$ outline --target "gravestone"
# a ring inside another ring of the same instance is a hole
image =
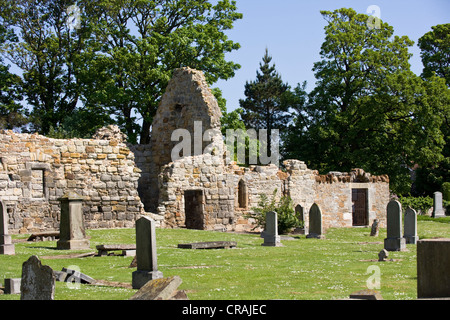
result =
[[[444,217],[445,217],[445,212],[443,208],[443,196],[441,192],[435,192],[434,195],[434,200],[432,216],[433,218]]]
[[[450,239],[427,239],[417,241],[417,290],[418,298],[450,298]]]
[[[4,281],[4,293],[7,294],[20,294],[21,278],[6,278]]]
[[[37,256],[31,256],[28,260],[23,263],[22,267],[21,290],[21,300],[54,300],[55,282],[55,277],[52,269],[48,266],[43,266]]]
[[[57,249],[62,250],[70,250],[89,249],[91,243],[86,238],[82,204],[83,198],[74,192],[68,192],[59,199],[61,204],[60,234],[60,238],[57,244]]]
[[[320,208],[315,202],[310,209],[309,214],[309,233],[306,238],[311,238],[324,239],[322,221],[322,213]]]
[[[134,295],[129,300],[170,300],[174,295],[178,293],[177,288],[181,285],[182,281],[179,276],[172,276],[174,277],[156,279],[148,282]]]
[[[6,207],[2,201],[0,199],[0,254],[7,255],[14,255],[15,253],[15,249],[14,244],[12,244],[11,234],[10,236],[8,233],[8,216],[7,212]]]
[[[400,202],[392,199],[387,206],[387,237],[384,241],[384,248],[388,251],[402,251],[406,250],[406,240],[402,236],[402,210]]]
[[[372,225],[371,230],[370,236],[374,237],[378,237],[379,233],[379,220],[377,219],[375,219]]]
[[[278,234],[278,230],[277,213],[275,212],[268,212],[266,215],[266,221],[265,228],[263,236],[264,240],[263,246],[279,247],[283,246],[280,241],[280,238]]]
[[[386,249],[382,249],[379,253],[378,255],[379,259],[379,260],[377,261],[382,262],[386,261],[389,255],[388,251]]]
[[[407,208],[405,215],[404,228],[404,237],[405,239],[407,244],[416,244],[419,238],[418,239],[417,230],[417,214],[415,210],[411,208]]]
[[[132,285],[133,289],[139,289],[145,285],[148,281],[162,278],[163,276],[162,272],[158,271],[157,261],[156,240],[155,221],[145,216],[136,221],[136,248],[137,270],[132,273]]]

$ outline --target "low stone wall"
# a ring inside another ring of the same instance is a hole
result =
[[[82,139],[64,140],[52,139],[36,134],[18,134],[11,131],[0,131],[0,198],[6,203],[11,233],[26,233],[47,230],[57,230],[59,226],[59,198],[68,191],[74,191],[84,197],[84,215],[87,228],[133,227],[136,216],[143,212],[143,206],[137,191],[140,171],[134,164],[134,155],[123,142],[112,137],[108,140]]]

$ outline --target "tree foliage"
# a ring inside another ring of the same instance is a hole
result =
[[[31,108],[30,117],[34,129],[43,134],[68,130],[79,136],[107,123],[116,122],[124,129],[132,142],[148,143],[151,124],[161,97],[174,69],[180,67],[187,66],[204,71],[209,84],[232,77],[239,65],[225,59],[225,54],[239,48],[239,44],[229,40],[225,34],[242,15],[236,12],[235,2],[230,0],[220,0],[213,5],[209,0],[123,0],[119,1],[99,0],[90,1],[46,0],[0,0],[2,24],[17,30],[18,42],[8,41],[2,48],[3,55],[19,67],[23,73],[23,88],[26,99]],[[75,28],[66,22],[73,18],[67,10],[73,4],[78,5],[80,24]],[[84,127],[70,123],[75,119],[80,120]]]
[[[343,9],[332,11],[321,11],[322,15],[328,22],[325,31],[326,36],[320,52],[322,60],[313,65],[317,81],[316,86],[298,112],[296,124],[288,142],[291,156],[306,160],[310,166],[324,172],[335,170],[347,171],[357,167],[362,168],[375,174],[389,174],[391,178],[391,188],[398,193],[410,192],[410,168],[416,164],[431,166],[441,160],[444,138],[440,128],[442,121],[440,113],[448,103],[448,96],[444,82],[435,76],[425,81],[410,71],[409,59],[411,55],[407,49],[414,44],[408,37],[394,36],[393,28],[381,20],[379,29],[369,27],[367,23],[369,17],[364,14],[358,14],[352,9]]]

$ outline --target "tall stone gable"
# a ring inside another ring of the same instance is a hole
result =
[[[137,156],[145,153],[145,157],[140,158],[144,163],[140,164],[143,174],[139,192],[144,200],[146,211],[155,212],[159,197],[158,175],[161,171],[162,167],[172,162],[172,150],[182,140],[172,141],[172,135],[176,129],[185,129],[191,134],[191,155],[200,155],[207,146],[212,143],[208,141],[203,141],[200,153],[195,154],[194,139],[203,139],[204,131],[213,129],[214,135],[211,140],[223,143],[220,130],[220,120],[222,115],[216,99],[209,88],[204,76],[203,72],[185,67],[175,70],[163,96],[152,124],[151,139],[150,145],[140,147],[141,151],[134,150]],[[195,121],[197,126],[200,130],[194,130]]]

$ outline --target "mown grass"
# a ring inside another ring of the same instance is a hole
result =
[[[391,252],[389,258],[395,261],[377,262],[378,253],[383,247],[383,241],[386,236],[386,229],[381,229],[378,237],[369,237],[369,228],[353,228],[349,229],[328,229],[325,240],[307,239],[303,236],[295,236],[295,240],[282,240],[284,247],[274,248],[260,246],[263,241],[257,234],[239,234],[189,230],[171,230],[157,229],[158,264],[165,277],[177,275],[181,277],[183,282],[180,288],[186,290],[190,300],[262,300],[273,299],[326,300],[347,298],[351,292],[367,288],[367,281],[373,274],[368,272],[369,266],[377,266],[381,272],[380,282],[382,298],[389,300],[408,299],[417,299],[416,256],[416,245],[407,245],[406,252]],[[74,252],[56,250],[56,241],[31,243],[27,242],[16,243],[16,256],[0,256],[0,283],[6,278],[17,278],[21,276],[21,264],[32,255],[41,256],[42,263],[48,265],[55,270],[60,270],[64,267],[77,266],[84,273],[95,279],[127,283],[131,283],[133,269],[128,268],[133,257],[91,257],[76,259],[47,259],[42,257],[55,255],[70,254]],[[55,300],[122,300],[130,298],[137,290],[123,288],[81,285],[76,289],[70,288],[66,283],[56,282]],[[135,240],[135,229],[121,229],[119,230],[87,230],[93,252],[97,244],[133,244]],[[419,218],[418,225],[419,238],[450,237],[450,218],[442,218],[440,222]],[[204,241],[237,241],[239,247],[229,250],[194,250],[178,249],[177,244]],[[0,300],[9,299],[19,299],[19,295],[0,295]],[[15,239],[27,237],[24,235],[15,235]],[[78,252],[90,252],[86,250]]]

